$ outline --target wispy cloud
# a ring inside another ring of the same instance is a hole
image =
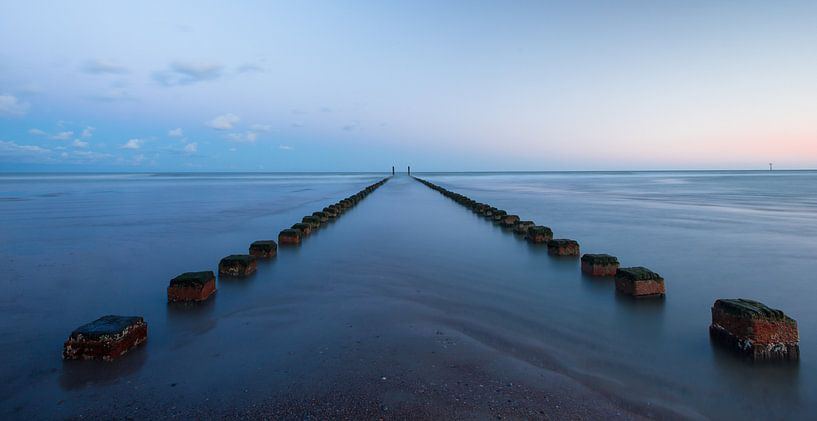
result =
[[[284,150],[293,150],[294,148],[290,146],[286,145],[279,145],[279,149]]]
[[[19,117],[26,114],[30,106],[29,104],[18,100],[15,96],[8,94],[0,94],[0,116]]]
[[[73,137],[74,132],[72,131],[63,131],[61,132],[60,132],[50,136],[50,139],[57,140],[67,140]]]
[[[197,62],[172,62],[166,70],[153,73],[154,80],[165,86],[172,86],[187,85],[199,82],[217,79],[223,74],[223,67],[217,64]]]
[[[144,140],[136,138],[132,138],[134,139],[129,139],[126,143],[121,146],[121,148],[125,149],[129,149],[133,150],[140,149],[143,144],[144,144]]]
[[[48,154],[52,152],[51,150],[39,146],[33,145],[21,145],[16,143],[12,141],[4,141],[0,140],[0,153],[5,154],[13,154],[17,153],[28,154]]]
[[[138,99],[123,88],[114,87],[97,95],[93,95],[87,98],[95,101],[106,102],[116,102],[135,101]]]
[[[32,128],[27,132],[31,135],[38,136],[46,136],[49,134],[48,133],[42,130],[36,128]]]
[[[86,126],[81,133],[81,137],[84,138],[88,138],[92,137],[94,132],[97,128],[90,126]]]
[[[224,115],[218,116],[209,121],[204,124],[211,128],[218,130],[229,130],[233,128],[235,124],[239,122],[240,118],[233,114],[229,113]]]
[[[117,75],[129,73],[129,70],[123,66],[110,61],[95,59],[94,60],[90,60],[84,63],[82,70],[87,73],[94,74],[113,74]]]
[[[176,128],[168,131],[168,135],[169,137],[180,138],[184,137],[183,129],[181,128]]]
[[[265,132],[271,131],[272,130],[272,126],[271,125],[263,124],[254,124],[249,127],[254,131]]]
[[[237,67],[236,71],[241,74],[250,73],[261,73],[266,72],[266,68],[258,64],[254,63],[247,63]]]
[[[192,154],[197,152],[197,148],[198,146],[196,142],[192,142],[185,145],[183,151],[188,154]]]
[[[87,148],[89,145],[89,143],[81,140],[79,139],[75,139],[71,145],[77,148]]]
[[[249,131],[242,133],[231,133],[227,134],[227,140],[231,142],[238,143],[255,143],[257,139],[258,135],[254,132]]]

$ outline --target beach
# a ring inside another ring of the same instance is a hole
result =
[[[419,177],[552,228],[557,237],[577,239],[584,253],[613,253],[627,266],[646,266],[665,277],[668,295],[662,300],[636,300],[616,294],[612,280],[583,276],[577,259],[558,258],[474,214],[404,174],[398,174],[347,213],[309,236],[300,247],[279,247],[277,257],[259,263],[257,273],[246,279],[218,279],[218,292],[198,306],[167,305],[167,281],[185,271],[214,270],[222,256],[245,252],[252,241],[274,239],[280,230],[390,174],[0,174],[0,260],[4,269],[0,353],[0,412],[4,419],[43,418],[233,418],[316,419],[438,418],[806,419],[817,410],[817,313],[811,304],[817,288],[810,278],[817,268],[817,172],[670,171],[666,172],[418,173]],[[802,360],[794,364],[752,364],[713,344],[707,331],[715,298],[757,298],[798,320]],[[141,315],[149,325],[149,341],[114,363],[60,360],[61,346],[72,329],[105,314]]]

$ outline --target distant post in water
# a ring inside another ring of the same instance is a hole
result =
[[[395,168],[396,167],[392,166],[392,175],[395,175]]]
[[[773,163],[769,163],[769,171],[771,172],[773,169]]]
[[[407,171],[408,171],[408,175],[411,175],[411,169],[409,165]]]

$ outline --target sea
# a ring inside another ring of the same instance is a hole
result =
[[[577,258],[556,258],[403,174],[397,174],[352,209],[306,238],[300,247],[280,247],[276,257],[260,263],[256,275],[242,279],[217,279],[218,293],[200,305],[169,305],[165,294],[170,279],[186,271],[215,270],[221,257],[246,252],[251,241],[275,239],[281,230],[391,174],[383,173],[0,173],[0,419],[232,417],[312,418],[509,418],[815,419],[817,406],[817,171],[653,171],[649,172],[542,172],[418,173],[414,175],[554,230],[555,237],[578,240],[583,253],[615,254],[624,266],[644,266],[664,276],[667,292],[665,299],[634,299],[616,293],[612,279],[583,276]],[[795,363],[752,363],[709,340],[710,308],[718,298],[749,298],[780,309],[798,322],[801,359]],[[107,314],[144,316],[149,328],[149,341],[113,363],[61,360],[62,345],[74,328]]]

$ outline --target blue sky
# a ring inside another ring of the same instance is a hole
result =
[[[436,2],[117,2],[4,1],[0,5],[0,170],[123,171],[365,171],[412,165],[417,170],[498,170],[762,168],[771,160],[780,168],[815,168],[817,159],[817,2]]]

